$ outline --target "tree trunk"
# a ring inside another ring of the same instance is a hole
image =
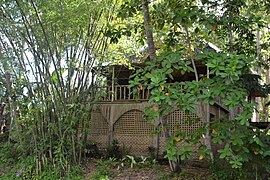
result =
[[[268,106],[265,105],[269,100],[268,94],[266,98],[265,97],[265,102],[263,106],[263,111],[265,119],[263,120],[266,122],[268,122]],[[269,84],[270,83],[269,76],[270,75],[269,71],[269,67],[267,67],[265,74],[265,78],[266,84]],[[268,57],[264,58],[267,59],[267,58]]]
[[[150,60],[153,60],[156,56],[156,51],[154,42],[153,38],[153,34],[151,25],[151,21],[149,13],[148,3],[147,0],[142,0],[142,4],[144,20],[144,24],[146,36],[147,37],[148,47]]]
[[[258,28],[257,33],[256,45],[257,57],[257,61],[259,61],[258,72],[257,72],[260,77],[262,74],[262,69],[260,59],[261,59],[260,56],[260,31]],[[255,112],[256,116],[256,122],[259,122],[260,121],[259,112],[261,108],[261,97],[257,97],[257,109],[256,107],[257,111]]]
[[[152,62],[156,56],[155,43],[154,45],[153,34],[151,25],[150,21],[151,23],[149,12],[148,4],[147,0],[142,0],[142,5],[143,11],[145,32],[146,34],[148,44],[149,56],[149,57]],[[175,172],[179,172],[181,171],[179,158],[178,156],[176,161],[169,160],[171,171]],[[163,128],[165,135],[166,142],[168,140],[169,132],[167,128]],[[162,125],[162,127],[166,127],[166,123],[163,118],[159,118],[159,120]]]

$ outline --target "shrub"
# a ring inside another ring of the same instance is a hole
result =
[[[98,148],[98,143],[94,141],[90,141],[86,143],[85,149],[85,153],[86,157],[100,157],[102,154]]]
[[[129,152],[130,150],[123,145],[121,148],[117,139],[113,140],[112,145],[108,146],[108,148],[107,148],[105,153],[105,157],[108,158],[112,157],[113,158],[120,159],[124,157],[128,154],[129,154]]]

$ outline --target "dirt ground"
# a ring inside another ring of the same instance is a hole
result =
[[[129,166],[125,166],[121,168],[117,167],[111,167],[110,170],[110,177],[112,177],[112,180],[153,180],[166,179],[171,180],[171,179],[175,180],[198,179],[203,180],[216,179],[211,173],[208,168],[204,167],[203,166],[202,168],[203,164],[191,163],[186,163],[182,165],[182,169],[181,173],[177,175],[178,174],[171,173],[169,166],[170,165],[157,165],[150,167],[150,168],[146,166],[144,167],[136,167],[136,166],[132,168]],[[85,164],[84,170],[83,170],[85,174],[85,179],[89,179],[91,180],[92,178],[93,173],[97,170],[97,160],[95,159],[88,159]]]

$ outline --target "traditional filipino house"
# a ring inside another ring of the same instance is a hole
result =
[[[96,96],[100,96],[99,100],[92,113],[92,123],[88,139],[97,143],[102,147],[106,147],[111,144],[116,139],[122,147],[123,146],[130,150],[130,153],[136,155],[146,155],[149,153],[149,149],[159,149],[158,153],[162,153],[166,145],[164,134],[153,134],[159,124],[159,120],[155,125],[145,120],[144,115],[145,107],[150,105],[148,102],[150,91],[145,87],[141,90],[139,94],[133,92],[128,83],[130,75],[134,73],[135,69],[144,67],[144,63],[131,63],[132,69],[130,67],[123,65],[114,65],[103,67],[101,72],[106,80],[104,85],[99,87]],[[190,132],[202,126],[202,122],[195,113],[186,113],[179,110],[175,110],[163,117],[169,126],[172,134],[176,130],[180,130],[186,132]],[[219,118],[228,115],[229,111],[221,102],[218,97],[213,105],[208,105],[207,117],[210,121],[213,118]],[[196,65],[199,76],[207,76],[207,67],[200,61],[196,61]],[[193,73],[187,73],[174,79],[177,81],[190,81],[196,78]],[[187,121],[192,118],[199,119],[199,120],[191,125]]]

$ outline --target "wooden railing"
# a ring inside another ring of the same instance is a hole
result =
[[[95,92],[97,93],[95,94],[100,101],[117,101],[136,100],[148,100],[150,95],[150,91],[146,88],[143,88],[143,87],[136,92],[134,92],[132,88],[128,85],[114,85],[114,87],[110,86],[96,87],[97,88]]]
[[[132,88],[128,85],[115,85],[112,87],[113,86],[108,86],[96,87],[95,94],[96,98],[100,101],[106,102],[123,101],[129,101],[127,100],[133,101],[131,100],[138,101],[149,100],[150,92],[150,90],[146,87],[138,87],[138,91],[134,92]],[[226,106],[222,104],[220,97],[217,97],[215,103],[219,106],[223,108],[225,110],[227,110]]]

